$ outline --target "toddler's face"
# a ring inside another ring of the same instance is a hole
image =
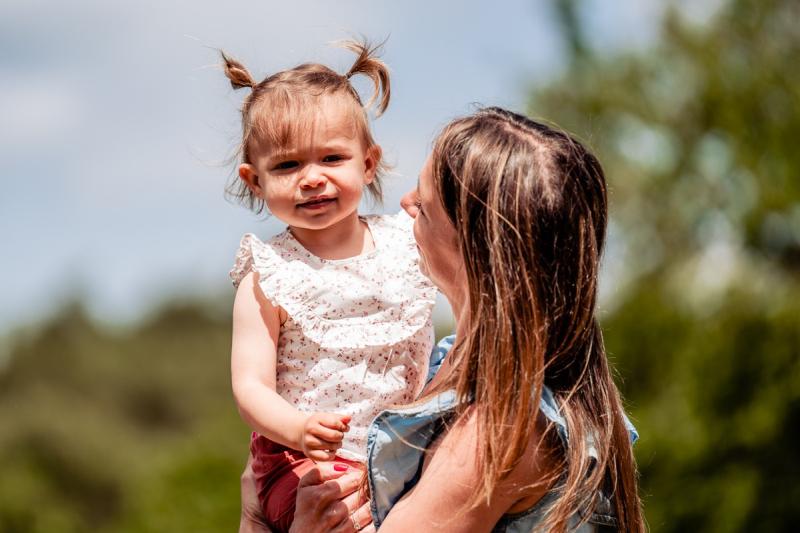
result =
[[[374,146],[368,150],[354,126],[349,110],[333,99],[325,102],[312,131],[287,149],[267,149],[253,150],[253,164],[242,164],[239,169],[240,175],[257,195],[265,200],[267,207],[272,214],[292,227],[317,230],[329,227],[351,215],[357,210],[364,187],[374,179],[381,148]]]

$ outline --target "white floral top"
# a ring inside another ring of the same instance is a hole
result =
[[[372,252],[340,260],[326,260],[311,254],[287,230],[264,242],[252,234],[243,235],[231,275],[235,287],[250,270],[258,273],[258,285],[272,304],[283,308],[288,317],[281,327],[277,351],[277,392],[302,412],[332,412],[352,415],[350,429],[338,454],[347,459],[365,461],[367,428],[378,413],[388,407],[408,403],[415,399],[424,385],[433,339],[431,313],[437,290],[419,269],[419,258],[412,232],[413,220],[403,211],[395,215],[372,215],[361,218],[368,224],[375,246]]]

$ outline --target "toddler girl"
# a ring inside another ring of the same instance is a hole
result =
[[[242,108],[243,136],[236,195],[257,212],[265,208],[289,227],[281,233],[263,242],[250,233],[243,236],[231,276],[237,289],[233,312],[232,385],[239,412],[255,431],[250,443],[261,506],[272,530],[286,531],[292,523],[297,480],[318,460],[345,460],[364,466],[368,425],[387,406],[412,402],[423,386],[432,345],[431,311],[436,290],[419,270],[411,219],[403,212],[390,216],[359,216],[357,210],[364,188],[380,200],[381,150],[372,138],[365,109],[349,78],[358,73],[374,81],[378,115],[386,109],[390,97],[388,69],[366,44],[349,42],[346,46],[359,55],[345,76],[319,64],[304,64],[255,82],[242,64],[223,55],[226,74],[234,88],[251,88]]]

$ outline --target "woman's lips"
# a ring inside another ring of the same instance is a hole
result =
[[[337,200],[334,198],[325,197],[321,198],[313,199],[299,204],[296,206],[300,208],[314,210],[321,209],[331,204]]]

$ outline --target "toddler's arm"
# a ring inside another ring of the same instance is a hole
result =
[[[244,277],[238,287],[234,303],[231,366],[233,392],[241,416],[254,430],[273,441],[303,452],[313,460],[332,460],[336,449],[340,448],[344,430],[348,430],[349,417],[331,413],[303,413],[295,408],[275,392],[276,376],[277,344],[280,327],[279,309],[272,305],[258,287],[255,273],[251,272]]]

